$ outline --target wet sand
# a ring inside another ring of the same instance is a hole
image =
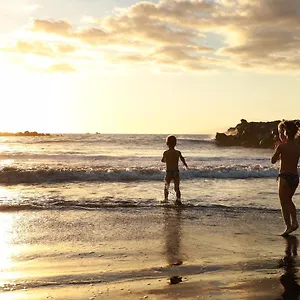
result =
[[[283,223],[279,211],[250,210],[246,212],[236,209],[205,208],[201,209],[185,208],[170,207],[150,208],[109,209],[98,211],[63,211],[9,212],[1,213],[1,238],[0,242],[2,251],[0,279],[0,299],[19,300],[59,299],[63,300],[96,299],[273,299],[298,299],[299,287],[297,281],[299,262],[297,255],[298,241],[298,233],[287,238],[278,235],[283,230]],[[182,277],[182,282],[175,284],[169,284],[172,276]]]

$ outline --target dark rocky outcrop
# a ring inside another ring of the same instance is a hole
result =
[[[268,122],[248,122],[244,119],[242,119],[241,122],[234,127],[229,128],[226,133],[216,133],[215,141],[217,145],[222,146],[239,146],[261,148],[273,148],[275,143],[279,140],[278,133],[278,125],[280,122],[279,120]],[[293,121],[298,121],[297,119]]]
[[[48,133],[39,133],[35,131],[31,132],[30,131],[27,131],[23,132],[12,133],[8,132],[0,132],[0,136],[50,136],[50,134]]]

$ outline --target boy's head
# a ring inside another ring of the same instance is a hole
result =
[[[167,137],[166,142],[167,146],[170,148],[175,148],[177,141],[176,137],[172,135],[171,135]]]

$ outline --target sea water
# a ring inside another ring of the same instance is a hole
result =
[[[162,205],[165,169],[165,165],[161,162],[162,154],[166,147],[165,139],[167,135],[153,134],[142,135],[132,134],[65,134],[39,137],[0,137],[0,209],[5,210],[69,209],[94,210],[110,207],[118,208],[127,207],[137,207],[144,208]],[[234,207],[242,210],[253,209],[279,209],[276,181],[279,166],[269,163],[273,149],[259,149],[236,147],[220,147],[216,145],[213,135],[191,135],[177,134],[177,147],[185,158],[190,169],[186,170],[180,162],[182,201],[187,207],[193,208],[214,207],[219,208]],[[170,203],[176,198],[171,184],[170,191]]]
[[[252,259],[261,253],[260,244],[264,254],[270,253],[272,266],[284,252],[285,243],[276,236],[283,226],[280,216],[276,179],[278,166],[270,164],[271,149],[250,149],[238,147],[217,147],[213,135],[178,135],[178,148],[186,159],[189,169],[185,170],[180,162],[181,187],[183,207],[174,207],[175,193],[171,184],[170,205],[162,204],[164,184],[165,166],[161,161],[163,152],[166,148],[165,135],[120,135],[98,134],[70,135],[65,134],[39,137],[1,137],[0,144],[0,244],[2,250],[0,258],[0,292],[13,291],[32,291],[36,287],[73,286],[77,284],[100,284],[99,291],[106,291],[105,284],[134,279],[170,277],[171,269],[161,267],[177,261],[183,261],[188,275],[198,274],[200,267],[212,264],[214,269],[225,269],[219,255],[231,257],[233,250],[237,265],[243,258]],[[213,242],[207,250],[206,239],[195,239],[203,235],[211,237]],[[129,265],[137,266],[130,272],[125,272]],[[85,299],[95,297],[90,293]],[[191,265],[200,263],[196,268]]]

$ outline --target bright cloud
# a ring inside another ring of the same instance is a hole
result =
[[[300,0],[219,0],[215,1],[203,0],[162,0],[157,4],[146,1],[139,2],[110,16],[100,19],[95,16],[83,17],[87,27],[78,27],[65,20],[35,19],[28,30],[35,33],[54,36],[54,43],[35,41],[16,41],[15,47],[7,47],[2,50],[27,54],[69,59],[72,54],[87,47],[95,53],[93,60],[99,55],[114,64],[142,63],[157,67],[172,67],[179,69],[203,71],[230,68],[243,68],[259,70],[288,71],[298,71],[300,66]],[[59,65],[54,61],[54,71],[75,71],[71,65]],[[218,44],[211,37],[212,33],[221,38]],[[64,43],[60,43],[63,37]]]
[[[38,4],[32,4],[34,5],[29,5],[24,7],[24,11],[29,12],[27,13],[31,13],[41,8],[42,8],[42,6]]]
[[[33,55],[57,58],[61,57],[66,54],[69,54],[76,51],[76,47],[73,46],[68,44],[56,43],[42,42],[38,41],[28,42],[22,40],[18,40],[14,45],[10,45],[2,48],[0,48],[0,51],[7,52],[26,54],[33,54]]]
[[[70,64],[66,63],[58,63],[50,66],[47,70],[47,72],[54,73],[70,73],[75,72],[75,70]]]
[[[72,30],[72,26],[69,22],[62,20],[43,20],[38,19],[34,20],[32,25],[31,30],[39,32],[40,31],[45,32],[51,34],[55,34],[68,37],[70,34]]]

